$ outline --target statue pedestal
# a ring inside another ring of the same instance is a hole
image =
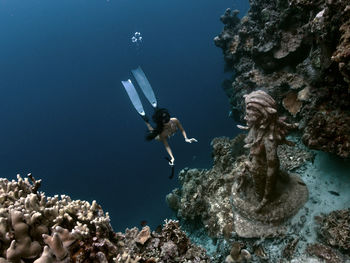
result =
[[[269,237],[281,235],[286,231],[286,226],[283,226],[284,221],[285,222],[299,211],[299,210],[306,202],[308,198],[308,191],[306,185],[298,175],[294,174],[289,176],[289,179],[284,181],[278,181],[276,185],[274,195],[271,201],[266,204],[260,211],[255,211],[259,204],[254,191],[253,183],[250,181],[246,182],[245,185],[238,189],[238,182],[235,182],[232,187],[232,203],[235,214],[234,219],[234,230],[239,236],[249,238]]]

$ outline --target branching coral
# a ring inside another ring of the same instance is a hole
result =
[[[0,231],[1,249],[0,254],[7,258],[0,258],[0,263],[20,263],[24,261],[28,263],[51,263],[90,262],[103,263],[112,262],[125,263],[148,262],[168,262],[169,257],[174,262],[210,262],[204,250],[192,244],[184,232],[180,230],[178,222],[174,221],[167,221],[158,233],[152,232],[147,225],[140,231],[136,228],[126,230],[126,234],[114,233],[110,224],[108,214],[104,214],[102,209],[95,201],[91,204],[85,201],[77,200],[72,200],[67,196],[46,197],[44,193],[38,191],[38,182],[30,175],[30,181],[19,176],[17,181],[10,182],[6,179],[0,179]]]
[[[14,240],[12,240],[10,247],[7,249],[6,256],[8,260],[15,263],[21,261],[21,259],[28,259],[34,258],[41,253],[41,247],[38,241],[32,241],[31,237],[29,234],[29,225],[24,222],[23,214],[19,211],[13,210],[10,213],[12,229],[13,229]]]

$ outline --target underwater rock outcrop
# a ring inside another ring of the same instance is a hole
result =
[[[322,244],[316,243],[317,244],[312,244],[308,245],[306,251],[309,255],[314,256],[327,263],[341,263],[345,262],[345,260],[341,254],[335,250],[328,246]]]
[[[30,175],[24,179],[18,175],[16,180],[9,181],[4,178],[0,178],[0,263],[7,263],[41,263],[98,262],[103,263],[112,262],[125,263],[148,262],[194,262],[201,263],[210,262],[205,250],[191,243],[185,233],[181,230],[178,222],[173,220],[166,220],[164,225],[152,232],[147,225],[141,231],[137,228],[128,229],[123,233],[115,233],[110,224],[110,218],[95,201],[91,203],[79,200],[71,200],[69,196],[64,195],[51,197],[46,197],[44,193],[38,191],[41,182]]]
[[[334,211],[328,214],[317,217],[317,219],[319,226],[318,232],[321,239],[323,241],[328,245],[338,249],[347,254],[350,255],[350,207],[349,209],[339,210]]]
[[[282,113],[288,114],[288,119],[300,123],[301,134],[304,142],[310,148],[332,153],[345,158],[350,156],[350,17],[350,5],[348,1],[323,0],[315,1],[307,0],[303,1],[289,0],[270,1],[262,0],[250,0],[250,9],[247,15],[240,20],[237,15],[238,11],[227,10],[220,20],[225,24],[223,31],[214,39],[215,44],[223,50],[227,68],[234,72],[233,79],[225,81],[225,90],[229,98],[233,118],[239,121],[243,121],[244,107],[242,96],[258,89],[264,89],[276,100],[278,109]]]
[[[350,258],[348,250],[349,243],[349,209],[340,210],[329,213],[335,207],[348,207],[348,197],[346,187],[338,192],[329,191],[341,182],[331,175],[323,180],[318,177],[318,164],[325,161],[318,155],[325,154],[312,152],[302,144],[298,136],[291,136],[287,139],[294,142],[296,146],[279,145],[277,151],[280,161],[281,169],[291,173],[299,174],[304,181],[298,187],[305,187],[304,182],[310,191],[307,203],[299,210],[297,214],[282,224],[274,224],[273,216],[264,219],[272,222],[264,228],[259,228],[260,237],[256,238],[256,229],[250,225],[248,229],[240,229],[240,224],[235,221],[237,211],[234,207],[231,189],[245,168],[249,152],[244,148],[246,135],[241,134],[233,139],[223,137],[212,140],[214,166],[210,169],[183,169],[179,175],[181,187],[172,191],[167,197],[168,204],[173,209],[193,241],[201,243],[207,250],[211,258],[211,263],[234,262],[291,262],[295,263],[312,262],[348,262]],[[329,214],[323,215],[327,210]],[[290,200],[285,200],[287,205]]]
[[[178,217],[190,222],[200,222],[204,227],[212,238],[225,237],[230,238],[233,231],[234,214],[231,201],[232,186],[240,173],[245,169],[247,150],[243,148],[245,135],[241,134],[232,139],[226,137],[216,138],[212,141],[214,166],[209,170],[187,169],[180,170],[179,179],[182,188],[173,189],[172,193],[168,194],[166,199],[170,208],[174,210]],[[305,162],[313,159],[313,154],[298,146],[292,147],[286,145],[279,147],[278,152],[281,162],[281,167],[286,170],[292,171],[303,166]]]
[[[174,211],[194,240],[198,241],[204,239],[204,232],[212,238],[216,250],[210,252],[213,263],[232,262],[245,262],[247,256],[253,262],[285,262],[282,260],[294,260],[289,262],[323,262],[324,256],[315,254],[315,250],[310,249],[310,254],[306,250],[307,246],[314,244],[316,234],[312,215],[318,215],[317,209],[313,210],[314,206],[324,201],[316,199],[313,192],[306,206],[301,209],[296,216],[281,225],[276,223],[273,216],[252,218],[262,223],[256,227],[251,225],[247,228],[241,228],[241,224],[235,219],[239,214],[235,208],[232,196],[232,187],[245,168],[249,152],[244,148],[246,135],[241,134],[233,139],[223,137],[212,140],[214,166],[210,169],[183,169],[179,174],[179,180],[181,184],[181,188],[174,189],[167,197],[168,204]],[[277,150],[280,161],[281,169],[291,174],[296,173],[301,174],[310,184],[309,173],[303,174],[314,160],[314,153],[310,151],[300,142],[300,138],[292,136],[287,138],[294,142],[296,146],[280,145]],[[332,250],[340,258],[343,257],[336,248]],[[285,204],[289,204],[290,195],[286,194]],[[326,241],[319,241],[323,246],[327,247]],[[297,183],[298,187],[305,187],[304,183]],[[258,239],[256,233],[264,237]],[[207,246],[209,252],[212,246]],[[315,259],[319,256],[323,259]],[[263,223],[268,221],[272,224]],[[298,210],[295,210],[290,216]]]
[[[180,170],[179,179],[182,189],[175,188],[171,193],[167,195],[166,200],[170,208],[176,211],[178,217],[193,222],[198,221],[202,223],[211,237],[217,237],[221,235],[224,228],[232,225],[233,221],[232,207],[230,202],[231,188],[234,178],[232,172],[240,162],[235,162],[235,159],[239,157],[244,151],[243,145],[245,136],[241,134],[234,139],[230,139],[226,137],[216,138],[212,140],[211,144],[213,148],[212,152],[214,163],[213,168],[209,170],[187,169]]]

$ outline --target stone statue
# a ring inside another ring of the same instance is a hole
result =
[[[245,100],[246,110],[245,119],[247,126],[237,126],[241,129],[249,130],[245,140],[245,148],[249,149],[249,155],[243,159],[241,167],[237,171],[237,178],[232,187],[232,203],[234,210],[234,221],[235,231],[239,236],[251,238],[252,237],[273,236],[284,231],[279,225],[283,224],[286,220],[297,213],[297,212],[308,199],[308,193],[306,185],[300,177],[296,174],[290,174],[280,169],[280,163],[277,151],[278,146],[282,144],[295,145],[286,139],[287,132],[291,129],[296,128],[298,124],[289,124],[285,122],[286,118],[278,116],[276,102],[272,97],[262,90],[258,90],[244,96]]]
[[[285,122],[285,117],[278,117],[277,112],[276,103],[272,97],[262,90],[258,90],[244,96],[246,107],[246,114],[244,118],[247,123],[247,127],[238,125],[238,128],[250,130],[245,140],[246,145],[244,147],[250,149],[249,161],[246,162],[246,167],[253,178],[254,188],[256,195],[261,202],[257,209],[259,210],[270,200],[278,177],[284,175],[280,170],[280,163],[277,154],[277,145],[284,144],[293,145],[293,143],[285,139],[288,130],[298,127],[298,124],[289,124]]]

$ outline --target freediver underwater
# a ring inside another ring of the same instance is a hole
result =
[[[178,131],[181,131],[186,143],[199,142],[194,138],[188,138],[186,132],[183,127],[180,121],[176,117],[171,117],[169,111],[165,108],[159,108],[154,92],[145,74],[140,66],[136,69],[131,70],[134,77],[145,96],[152,106],[154,110],[152,117],[152,121],[157,125],[154,127],[150,124],[149,119],[146,115],[142,104],[139,96],[131,80],[121,81],[134,107],[144,121],[146,125],[149,133],[145,136],[147,141],[151,141],[154,139],[162,142],[164,145],[169,157],[165,157],[172,169],[170,180],[174,175],[174,165],[175,159],[171,149],[167,140],[172,136]]]

